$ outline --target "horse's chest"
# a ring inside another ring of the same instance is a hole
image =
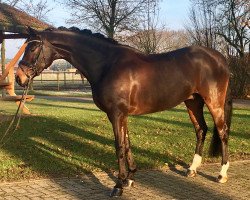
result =
[[[105,112],[106,110],[106,106],[105,105],[102,97],[100,97],[100,94],[96,93],[98,92],[92,91],[93,100],[96,106],[101,110]]]

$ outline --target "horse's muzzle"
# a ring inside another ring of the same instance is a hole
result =
[[[27,86],[29,78],[28,80],[28,78],[21,68],[19,67],[16,72],[16,74],[15,79],[18,84],[22,87],[23,87]]]

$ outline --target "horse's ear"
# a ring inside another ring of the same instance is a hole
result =
[[[34,29],[29,26],[28,25],[27,30],[28,34],[34,36],[38,35],[38,31]]]

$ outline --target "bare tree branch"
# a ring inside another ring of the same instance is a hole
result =
[[[128,1],[122,0],[87,0],[83,1],[79,0],[61,0],[71,11],[71,19],[68,20],[68,23],[73,23],[79,25],[87,24],[96,30],[104,32],[108,37],[113,38],[116,33],[126,30],[133,30],[137,27],[139,23],[138,19],[142,16],[145,11],[145,5],[147,1],[154,2],[158,2],[158,0],[126,0]]]
[[[247,25],[250,18],[250,0],[193,0],[193,9],[192,7],[190,17],[191,25],[186,28],[190,36],[196,44],[203,45],[216,49],[220,48],[221,43],[223,39],[229,46],[233,51],[238,53],[242,58],[250,45],[250,30]]]

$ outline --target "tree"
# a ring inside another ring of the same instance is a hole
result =
[[[153,2],[149,0],[148,0],[146,1],[145,2],[145,6],[144,10],[145,10],[144,14],[141,15],[140,24],[139,24],[137,29],[132,32],[129,32],[130,36],[126,38],[126,42],[130,44],[132,46],[147,54],[159,52],[159,48],[162,37],[162,34],[164,30],[164,27],[159,27],[158,22],[158,13],[159,15],[158,1]]]
[[[99,31],[103,32],[110,38],[114,38],[115,34],[122,31],[127,30],[133,30],[138,26],[140,17],[145,11],[146,6],[148,1],[153,2],[157,2],[158,0],[87,0],[83,1],[79,0],[62,0],[70,9],[72,18],[68,22],[72,24],[83,25],[81,24],[85,23]]]
[[[248,49],[250,44],[250,30],[248,26],[249,21],[250,17],[250,0],[192,0],[193,4],[190,13],[190,19],[191,25],[186,28],[194,42],[194,43],[216,49],[223,41],[227,44],[228,48],[228,54],[237,54],[242,58]]]
[[[166,29],[164,24],[159,23],[159,11],[160,9],[158,5],[158,0],[157,2],[147,1],[147,4],[145,4],[145,12],[140,21],[141,21],[139,28],[133,32],[131,34],[127,39],[127,43],[132,46],[147,54],[154,53],[158,53],[165,52],[177,49],[187,45],[187,39],[186,35],[184,31],[170,31]]]
[[[147,54],[152,53],[159,53],[166,52],[182,48],[188,45],[189,43],[187,35],[188,34],[184,31],[177,31],[165,30],[167,29],[162,30],[156,29],[158,30],[152,30],[152,33],[148,31],[136,32],[136,33],[132,35],[127,37],[126,42],[129,45],[138,49],[143,52]]]
[[[41,0],[36,3],[33,0],[29,0],[29,2],[25,1],[23,1],[22,10],[24,10],[32,16],[33,16],[42,21],[46,22],[50,22],[47,16],[48,16],[48,13],[54,8],[49,7],[48,1],[46,0]]]
[[[193,4],[191,8],[190,7],[189,18],[190,23],[185,27],[189,35],[192,44],[209,47],[210,48],[217,49],[218,47],[218,39],[214,29],[215,23],[215,17],[213,13],[211,5],[205,0],[193,0]]]
[[[222,37],[235,51],[240,57],[244,57],[245,52],[247,51],[250,44],[250,30],[245,22],[250,19],[250,1],[248,0],[224,0],[218,1],[214,0],[210,2],[215,10],[216,9],[218,13],[216,15],[216,34]]]
[[[168,30],[163,33],[163,40],[161,41],[162,51],[170,51],[185,47],[189,45],[190,45],[189,42],[187,34],[187,32],[183,30],[173,31],[175,30]]]

